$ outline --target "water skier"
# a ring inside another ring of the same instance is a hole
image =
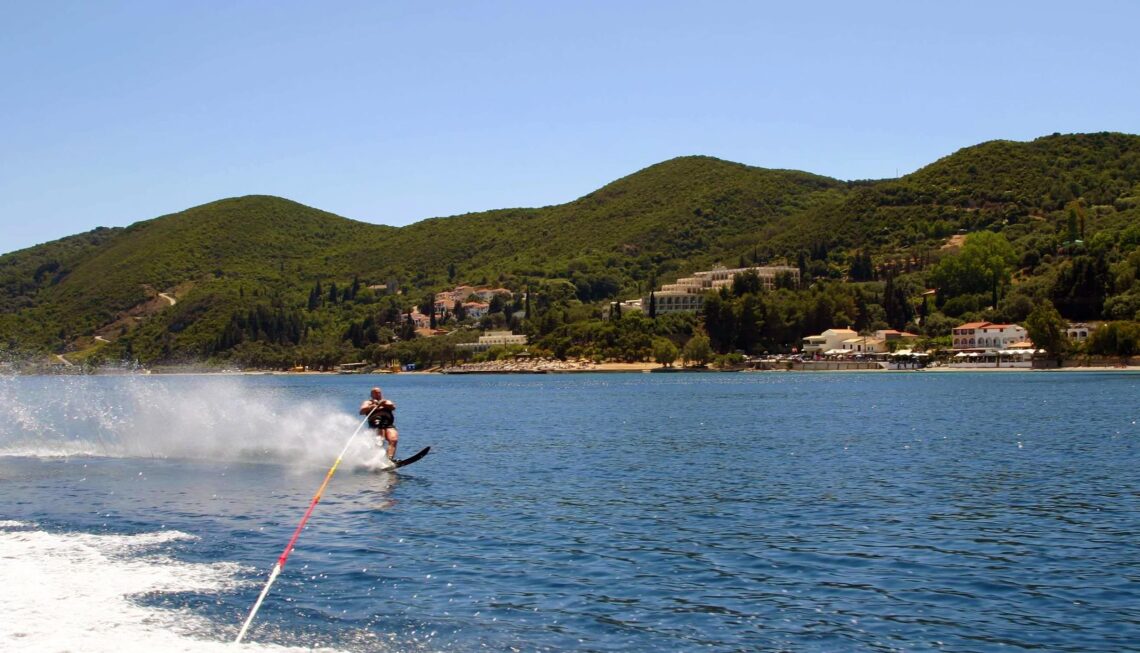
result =
[[[390,460],[395,461],[398,442],[398,432],[394,425],[394,416],[395,404],[389,400],[383,398],[381,389],[375,386],[371,391],[371,398],[362,403],[359,413],[363,415],[368,415],[368,423],[370,427],[376,429],[378,440],[386,444],[387,455]]]

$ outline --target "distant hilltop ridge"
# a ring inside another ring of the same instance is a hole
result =
[[[898,300],[917,305],[928,286],[934,288],[939,262],[960,250],[943,249],[950,236],[997,233],[1009,244],[1009,277],[996,292],[1000,304],[1010,292],[1051,299],[1076,319],[1130,318],[1135,295],[1125,268],[1140,241],[1140,139],[1126,133],[1050,135],[1029,142],[995,141],[967,147],[899,179],[845,182],[806,172],[764,169],[702,156],[677,157],[624,177],[569,203],[550,207],[505,209],[426,220],[400,228],[358,222],[278,197],[250,196],[225,199],[116,229],[101,228],[0,256],[0,340],[5,351],[61,354],[76,360],[204,361],[330,360],[397,343],[407,314],[428,304],[435,293],[462,285],[506,288],[513,295],[479,320],[500,320],[484,326],[525,331],[536,346],[570,322],[595,320],[594,307],[644,296],[669,281],[721,265],[730,268],[788,266],[800,274],[794,293],[820,292],[823,284],[878,283],[854,304],[873,313]],[[992,290],[942,283],[936,307],[960,314],[992,309]],[[897,299],[884,300],[882,285],[890,276]]]

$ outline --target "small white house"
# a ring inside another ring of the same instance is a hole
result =
[[[1075,323],[1069,325],[1066,330],[1067,337],[1073,342],[1082,342],[1088,339],[1091,334],[1096,328],[1084,323]]]
[[[887,353],[888,349],[885,340],[870,336],[860,336],[842,341],[842,349],[851,354]]]
[[[811,354],[822,353],[833,350],[843,349],[843,343],[847,340],[858,337],[858,333],[850,328],[844,329],[828,329],[819,335],[809,336],[803,339],[802,353],[807,354]]]

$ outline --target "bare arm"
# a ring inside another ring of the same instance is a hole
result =
[[[379,401],[369,399],[363,402],[360,407],[359,414],[366,415],[375,410],[395,410],[395,404],[387,399],[383,399]]]

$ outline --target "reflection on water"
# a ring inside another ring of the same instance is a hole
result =
[[[399,479],[398,474],[385,471],[378,472],[360,472],[372,474],[375,478],[370,484],[370,488],[362,492],[361,496],[367,507],[373,510],[388,510],[395,506],[397,499],[393,497],[393,491]]]

